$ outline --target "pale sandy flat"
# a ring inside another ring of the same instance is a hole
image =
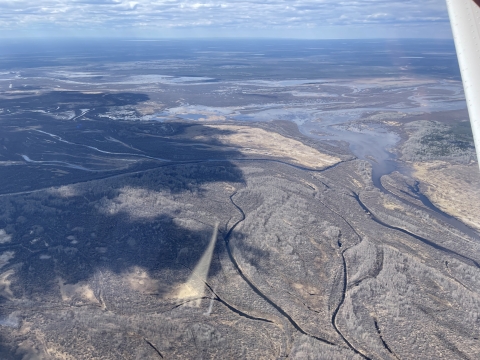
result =
[[[138,291],[145,294],[153,294],[158,293],[160,288],[160,284],[158,280],[152,279],[146,270],[139,267],[134,267],[124,274],[124,280],[127,285],[133,290]]]
[[[312,168],[319,169],[336,164],[341,161],[341,159],[321,152],[297,140],[291,139],[276,133],[253,127],[233,125],[203,125],[190,127],[187,135],[196,140],[207,140],[216,139],[224,145],[235,147],[241,153],[245,155],[271,156],[281,158],[296,164]]]
[[[351,81],[346,82],[352,86],[367,87],[367,88],[372,87],[388,88],[390,87],[417,86],[433,84],[436,80],[424,78],[404,77],[395,77],[391,78],[362,78]],[[343,83],[339,80],[339,84]]]
[[[12,237],[10,236],[12,235],[7,234],[5,230],[4,229],[0,229],[0,244],[2,244],[10,242]]]
[[[81,282],[74,284],[66,284],[64,280],[59,277],[57,279],[60,288],[60,292],[62,300],[68,302],[74,300],[80,300],[96,304],[98,304],[98,301],[94,294],[93,290],[90,285],[85,282]]]
[[[14,259],[15,252],[13,251],[7,251],[0,254],[0,269],[9,263],[9,262],[13,257]]]
[[[8,278],[12,275],[14,274],[14,270],[10,269],[2,274],[0,274],[0,297],[3,297],[7,299],[12,300],[14,299],[14,295],[10,288],[12,281]]]
[[[419,162],[414,164],[415,171],[414,176],[428,187],[426,194],[431,201],[444,212],[457,218],[475,229],[480,230],[480,189],[480,172],[477,164],[465,165],[452,165],[446,162],[437,161],[431,162]]]

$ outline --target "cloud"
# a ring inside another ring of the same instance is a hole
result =
[[[321,0],[199,0],[140,0],[136,1],[114,0],[1,0],[0,4],[0,32],[24,31],[79,31],[83,29],[92,32],[96,30],[136,32],[143,29],[166,30],[201,28],[208,33],[209,29],[213,32],[223,29],[226,33],[245,32],[267,32],[283,31],[287,28],[299,31],[303,29],[320,29],[328,27],[350,26],[354,28],[387,25],[409,28],[422,27],[437,27],[448,28],[448,19],[444,0],[359,0],[355,1]]]

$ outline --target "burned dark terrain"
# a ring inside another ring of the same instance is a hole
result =
[[[14,45],[1,60],[0,89],[0,354],[2,359],[399,359],[421,358],[474,359],[480,356],[479,335],[480,237],[476,220],[471,214],[479,197],[476,161],[457,72],[444,70],[451,61],[449,44],[383,44],[392,53],[375,59],[368,56],[375,45],[346,43],[341,47],[325,41],[322,50],[311,50],[312,44],[276,43],[257,60],[258,47],[237,44],[243,55],[226,45],[221,52],[206,53],[209,43],[201,49],[169,45],[155,57],[135,43],[137,58],[129,58],[120,45],[115,51],[126,57],[113,62],[111,53],[97,59],[88,50],[80,61],[67,52],[63,58],[26,59]],[[417,54],[438,58],[431,68],[422,60],[407,60]],[[295,60],[299,49],[304,49],[305,66],[296,71]],[[337,59],[341,58],[351,68],[341,71]],[[336,71],[315,70],[323,62]]]

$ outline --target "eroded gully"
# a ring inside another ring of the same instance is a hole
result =
[[[229,197],[231,202],[241,214],[242,218],[231,227],[224,239],[229,257],[232,263],[241,277],[250,287],[257,294],[273,307],[299,332],[305,335],[330,345],[335,345],[334,343],[308,333],[304,330],[278,305],[267,296],[248,279],[239,266],[232,254],[229,242],[232,233],[237,226],[245,220],[245,215],[242,209],[234,202],[233,198],[236,192]],[[210,162],[224,162],[228,161],[255,162],[269,162],[278,163],[304,171],[313,172],[322,172],[333,168],[343,163],[352,160],[346,160],[322,169],[313,169],[304,167],[279,160],[269,159],[210,159],[186,161],[172,161],[164,159],[156,158],[141,154],[118,153],[111,153],[104,151],[100,152],[118,155],[132,155],[161,161],[164,163],[155,168]],[[355,198],[364,211],[369,214],[372,220],[381,225],[391,229],[396,230],[413,237],[430,246],[454,256],[468,263],[480,268],[480,265],[474,260],[443,247],[429,240],[419,236],[404,229],[389,225],[375,217],[360,199],[359,194],[353,194]],[[335,330],[351,350],[366,359],[370,359],[354,347],[345,337],[339,329],[336,323],[337,316],[340,309],[344,302],[348,283],[348,276],[344,253],[347,249],[343,249],[341,253],[344,275],[343,288],[341,300],[334,312],[332,316],[332,324]],[[420,200],[425,204],[436,217],[452,225],[456,228],[471,235],[472,230],[454,218],[445,214],[428,201],[426,205],[423,196]],[[155,169],[154,167],[149,169],[137,171],[129,173],[124,173],[105,176],[95,180],[119,177],[131,174],[136,174]],[[387,193],[404,202],[406,201],[400,198],[383,187],[380,181],[373,180],[376,187],[384,193]],[[0,196],[19,195],[34,193],[48,188],[7,194],[0,194]],[[359,235],[346,219],[339,214],[334,212],[343,219],[354,232]],[[100,151],[99,149],[88,147],[93,150]],[[87,182],[86,180],[78,183]],[[54,134],[47,134],[51,136]],[[68,185],[74,185],[74,183]]]
[[[298,332],[329,345],[337,345],[329,341],[308,333],[297,324],[288,313],[261,291],[243,272],[233,256],[230,246],[230,239],[233,232],[238,225],[245,220],[245,212],[233,201],[236,192],[230,196],[230,201],[240,213],[241,217],[228,231],[224,239],[228,255],[233,265],[241,277],[257,295],[261,297],[281,314]],[[320,170],[303,167],[279,160],[269,159],[213,159],[186,161],[174,161],[152,157],[143,154],[123,153],[114,153],[105,151],[89,146],[67,142],[73,145],[85,146],[95,151],[113,155],[127,155],[162,161],[164,163],[158,167],[182,165],[195,163],[232,161],[253,162],[273,162],[296,168],[303,171],[316,172],[323,172],[339,165],[345,161],[333,165]],[[353,193],[353,196],[361,207],[373,221],[387,228],[401,232],[414,238],[436,249],[449,254],[469,264],[480,268],[479,264],[474,260],[439,245],[427,239],[401,228],[387,224],[376,217],[361,200],[359,194]],[[348,282],[348,271],[344,254],[349,248],[343,248],[340,252],[342,258],[343,274],[343,286],[341,300],[332,315],[331,323],[335,330],[349,348],[364,359],[370,359],[358,350],[347,340],[338,327],[337,322],[337,316],[345,300]],[[472,230],[456,219],[444,213],[433,205],[427,198],[420,193],[417,186],[415,193],[420,201],[438,218],[467,234],[472,235]],[[388,193],[403,202],[407,201],[399,197],[384,188],[380,180],[381,176],[374,174],[373,181],[375,186],[384,193]],[[221,300],[212,290],[216,298],[231,310],[242,316],[256,320],[268,321],[269,320],[251,317]],[[322,202],[324,206],[341,218],[355,233],[362,242],[361,237],[354,228],[345,218]],[[6,194],[0,194],[0,196],[27,194],[41,191],[46,189],[37,190]],[[129,174],[124,173],[101,177],[103,179],[123,176]],[[391,349],[385,342],[382,336],[380,336],[386,350],[394,355]],[[52,134],[43,133],[50,136],[57,137],[57,140],[68,142]],[[163,357],[153,345],[145,341],[156,350],[160,357]],[[477,234],[473,232],[474,238],[478,238]],[[142,173],[146,170],[131,173]],[[343,244],[339,243],[339,249]],[[46,166],[55,164],[45,164]]]
[[[327,340],[311,334],[301,328],[298,324],[288,313],[265,294],[247,277],[240,267],[233,255],[230,245],[230,239],[233,232],[238,225],[245,220],[246,217],[243,209],[234,202],[233,197],[238,193],[236,192],[230,196],[230,200],[233,206],[238,210],[241,215],[241,219],[236,222],[228,231],[224,239],[225,244],[229,258],[238,273],[241,277],[249,286],[255,293],[263,299],[282,315],[296,330],[302,334],[314,339],[322,342],[329,345],[337,345]]]
[[[338,240],[338,245],[340,249],[340,254],[342,259],[343,275],[343,286],[342,290],[341,299],[337,306],[332,315],[331,322],[335,330],[338,334],[352,351],[361,356],[365,359],[371,359],[364,354],[359,350],[352,345],[343,334],[339,328],[337,324],[337,317],[339,312],[345,301],[346,294],[348,283],[348,271],[345,258],[345,252],[350,248],[342,248],[342,243]],[[346,224],[356,235],[359,240],[360,244],[363,240],[363,239],[353,226],[340,214],[331,208],[319,199],[323,206],[336,215],[342,219]]]
[[[370,218],[372,220],[378,224],[390,229],[398,231],[402,233],[410,236],[440,251],[448,254],[471,266],[476,266],[474,267],[480,268],[480,264],[476,261],[466,256],[460,254],[452,250],[439,245],[432,241],[418,235],[402,228],[387,224],[375,216],[365,204],[361,200],[359,194],[352,192],[352,197],[357,201],[360,206],[364,211]]]
[[[230,246],[230,239],[233,232],[238,225],[245,220],[246,216],[243,210],[233,199],[237,192],[235,192],[229,197],[232,204],[239,212],[241,217],[228,231],[224,239],[228,255],[231,262],[241,277],[255,293],[277,310],[297,331],[305,335],[327,344],[331,345],[335,345],[335,344],[325,339],[323,339],[308,333],[297,324],[288,313],[265,294],[244,274],[233,255]],[[337,315],[345,300],[348,278],[347,267],[344,252],[349,249],[345,248],[340,253],[342,258],[343,274],[343,287],[341,296],[341,300],[334,311],[332,315],[331,323],[337,333],[348,347],[355,353],[365,359],[371,359],[352,345],[343,334],[336,323]],[[352,225],[340,214],[329,207],[321,201],[322,204],[329,210],[341,218],[354,232],[358,237],[360,241],[363,241],[361,237]],[[342,245],[339,242],[340,249]]]
[[[245,220],[245,212],[234,202],[233,198],[236,194],[236,192],[230,196],[230,201],[241,214],[241,219],[234,224],[229,230],[224,238],[225,243],[230,260],[241,277],[257,295],[262,298],[274,308],[300,333],[327,344],[335,346],[335,344],[327,340],[308,333],[300,327],[286,311],[278,305],[260,290],[243,272],[232,254],[229,242],[233,231],[239,224]],[[323,172],[336,167],[346,162],[352,161],[353,159],[342,161],[322,169],[313,169],[289,163],[284,161],[272,159],[256,158],[258,159],[211,159],[187,161],[167,162],[162,164],[156,168],[210,162],[224,162],[228,161],[255,162],[270,162],[277,163],[298,169],[298,170],[312,172]],[[346,266],[343,253],[346,249],[342,253],[343,264],[344,268],[344,287],[340,304],[337,307],[332,318],[332,323],[336,331],[351,350],[365,359],[370,359],[356,349],[343,335],[337,326],[335,320],[338,312],[345,298],[345,294],[347,281],[346,272]],[[137,171],[129,173],[116,174],[102,177],[96,180],[121,177],[122,176],[142,173],[151,170],[156,169],[151,167],[150,169]],[[48,189],[48,188],[34,190],[14,193],[0,194],[0,196],[19,195],[24,195],[34,193]],[[235,309],[239,315],[256,320],[269,321],[265,319],[255,318]],[[76,183],[71,183],[70,185],[87,182],[89,181],[83,181]],[[225,304],[231,310],[234,308]],[[218,300],[220,298],[215,294]]]

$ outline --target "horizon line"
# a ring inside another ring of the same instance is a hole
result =
[[[96,36],[86,36],[82,37],[76,36],[35,36],[1,37],[0,35],[0,40],[36,40],[34,41],[43,40],[114,40],[138,42],[163,42],[183,40],[257,40],[261,41],[266,40],[311,41],[355,40],[374,41],[388,41],[405,40],[416,41],[429,40],[440,41],[447,40],[453,42],[453,38],[447,37],[374,37],[370,38],[360,37],[356,38],[352,37],[313,38],[287,37],[248,37],[250,36],[241,37],[237,36],[233,37],[209,36],[199,37],[157,37],[153,38],[143,37],[104,36],[100,37]]]

